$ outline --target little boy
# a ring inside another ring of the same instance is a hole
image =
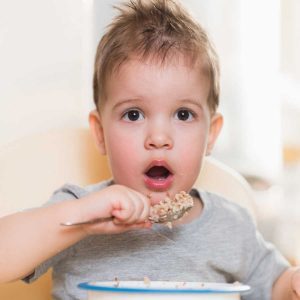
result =
[[[233,282],[238,281],[250,285],[253,291],[242,299],[300,299],[300,276],[270,244],[266,243],[256,229],[247,212],[238,206],[216,195],[193,189],[193,185],[199,173],[204,156],[210,153],[222,126],[222,117],[217,111],[219,92],[219,70],[217,56],[204,31],[177,2],[170,0],[136,0],[120,6],[120,12],[99,44],[96,56],[94,79],[94,97],[96,108],[89,116],[91,130],[100,153],[107,154],[114,179],[84,188],[68,184],[57,191],[46,206],[5,217],[0,220],[1,235],[0,258],[1,282],[22,278],[29,283],[53,266],[53,293],[54,299],[86,299],[86,293],[76,287],[79,282],[94,280],[113,280],[116,276],[121,280],[141,280],[145,275],[154,280]],[[195,204],[189,214],[175,222],[172,230],[160,225],[153,225],[148,221],[150,206],[159,203],[167,193],[173,197],[178,191],[187,191],[193,196]],[[68,228],[60,226],[61,222],[72,220],[83,221],[100,217],[114,217],[113,221]]]

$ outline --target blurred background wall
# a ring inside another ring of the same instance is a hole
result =
[[[230,0],[186,0],[182,3],[187,7],[207,30],[215,45],[221,61],[221,100],[220,111],[225,115],[225,125],[213,155],[242,173],[257,191],[257,201],[263,212],[261,225],[267,220],[266,225],[263,229],[269,238],[284,240],[281,247],[287,254],[292,247],[300,255],[300,245],[291,245],[293,239],[299,240],[299,230],[300,200],[300,81],[300,2],[296,0],[254,0],[250,1]],[[120,1],[114,0],[0,0],[0,148],[21,137],[54,128],[88,126],[87,117],[89,111],[93,108],[92,93],[92,75],[93,63],[96,46],[106,26],[115,12],[111,7]],[[273,230],[275,225],[269,226],[276,221],[277,230]]]
[[[83,113],[86,108],[88,101],[84,94],[85,75],[89,74],[90,70],[85,72],[84,65],[86,53],[86,40],[84,31],[87,26],[85,22],[85,2],[78,0],[41,0],[32,0],[24,1],[16,0],[8,1],[0,0],[0,146],[4,145],[9,142],[29,134],[63,126],[78,126],[86,123]]]

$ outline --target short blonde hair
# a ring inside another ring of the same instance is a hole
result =
[[[107,31],[100,41],[97,50],[95,62],[93,83],[94,101],[97,108],[101,107],[102,103],[106,97],[106,81],[113,72],[118,70],[123,63],[129,60],[132,55],[137,55],[142,58],[153,58],[163,63],[181,53],[189,62],[193,66],[200,66],[199,62],[200,60],[202,70],[208,75],[210,82],[210,89],[208,97],[208,104],[211,111],[215,112],[219,103],[219,64],[217,55],[205,31],[176,0],[131,0],[117,7],[119,13],[109,26]]]

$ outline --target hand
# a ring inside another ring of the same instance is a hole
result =
[[[292,291],[293,294],[292,299],[295,300],[300,300],[300,266],[299,268],[295,270],[292,276],[291,283]]]
[[[118,233],[137,228],[150,228],[151,224],[148,219],[150,208],[150,202],[149,198],[136,191],[121,185],[112,185],[98,192],[89,195],[86,199],[82,199],[82,220],[88,220],[100,217],[108,217],[113,216],[114,220],[112,221],[87,225],[83,225],[82,227],[87,234],[112,233]]]

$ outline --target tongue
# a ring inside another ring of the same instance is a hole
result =
[[[147,176],[149,176],[149,177],[158,179],[161,178],[165,178],[169,175],[169,171],[164,167],[153,167],[147,172]]]

